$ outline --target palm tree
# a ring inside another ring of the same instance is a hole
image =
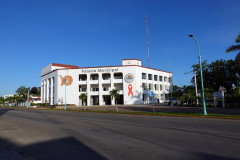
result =
[[[84,105],[85,106],[85,104],[87,97],[87,93],[82,93],[79,97],[79,99],[82,99],[82,102],[85,102],[83,103]],[[84,108],[85,111],[85,107],[84,106]]]
[[[109,91],[110,95],[113,100],[114,97],[117,111],[118,113],[117,100],[119,97],[119,92],[118,94],[119,90],[117,89],[111,89],[113,90]]]
[[[235,41],[237,44],[238,45],[233,45],[229,47],[226,51],[227,53],[235,51],[240,51],[240,32],[239,34]],[[235,58],[235,62],[240,66],[240,52],[238,52]]]

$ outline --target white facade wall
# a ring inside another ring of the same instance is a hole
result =
[[[129,65],[128,61],[123,62],[123,66],[103,67],[80,68],[76,69],[62,69],[53,71],[51,68],[48,73],[42,72],[41,85],[41,89],[42,93],[41,96],[42,103],[49,102],[51,105],[56,104],[65,104],[65,92],[66,92],[66,104],[82,105],[82,101],[78,99],[81,93],[87,93],[88,96],[87,101],[87,105],[98,105],[115,104],[114,100],[110,100],[109,91],[115,88],[119,89],[119,93],[121,96],[121,103],[125,105],[138,104],[143,104],[156,103],[158,99],[160,103],[165,101],[165,95],[168,95],[171,84],[169,81],[169,77],[172,77],[172,73],[170,73],[140,66],[134,64],[141,61],[132,60],[133,65]],[[72,84],[67,86],[65,91],[65,84],[61,86],[62,82],[62,77],[68,76],[67,75],[72,77]],[[133,81],[128,83],[125,79],[125,75],[133,75]],[[148,95],[149,90],[154,91],[154,98],[150,99]],[[146,79],[142,79],[142,73],[146,73]],[[86,76],[86,80],[80,80],[80,76]],[[48,66],[43,69],[44,71],[50,68],[48,64]],[[148,75],[152,75],[152,80],[149,80]],[[168,81],[164,82],[164,77],[166,77]],[[160,90],[160,85],[162,85],[164,89]],[[157,76],[157,80],[154,80],[154,75]],[[162,77],[162,81],[158,80],[161,75]],[[120,77],[115,78],[119,73]],[[143,89],[144,84],[147,86]],[[92,76],[96,74],[96,77]],[[110,75],[110,78],[107,76]],[[131,93],[132,90],[133,96]]]

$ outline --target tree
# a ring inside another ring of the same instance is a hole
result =
[[[27,97],[28,91],[30,88],[26,88],[25,86],[21,86],[16,90],[16,94],[20,97],[19,102],[22,102],[26,101]]]
[[[239,104],[240,102],[240,87],[236,87],[234,90],[232,96],[231,94],[232,98],[232,99],[235,104],[236,107],[238,102]]]
[[[240,80],[240,67],[232,60],[224,60],[220,59],[222,60],[217,60],[208,65],[206,61],[204,61],[203,67],[204,65],[203,74],[203,79],[204,87],[207,88],[212,89],[215,91],[219,91],[217,90],[221,87],[227,88],[226,89],[229,94],[233,92],[233,88],[239,86]],[[193,71],[196,71],[197,77],[197,84],[199,87],[197,88],[200,88],[201,84],[201,79],[199,67],[199,64],[195,65],[193,65]],[[192,79],[192,83],[194,84],[194,76]]]
[[[5,103],[4,97],[0,97],[0,106],[2,106],[3,107]]]
[[[172,97],[179,98],[180,98],[181,94],[182,95],[181,91],[173,91],[172,93]]]
[[[207,79],[209,76],[210,75],[209,70],[209,63],[208,65],[207,60],[206,60],[202,62],[202,67],[203,79],[204,87],[208,87],[211,83],[208,82],[211,80]],[[201,86],[201,76],[200,65],[198,64],[194,64],[196,65],[192,65],[193,71],[194,72],[196,72],[197,85],[200,90]],[[195,85],[195,77],[193,77],[191,81],[193,85],[194,87]]]
[[[85,106],[87,97],[87,93],[81,93],[81,96],[80,94],[79,99],[82,99],[82,103],[83,102],[85,103],[83,105]],[[85,111],[85,107],[84,108]]]
[[[117,89],[111,89],[113,90],[109,91],[110,95],[113,100],[114,97],[117,111],[118,113],[117,100],[119,97],[120,96],[118,92],[120,91]]]
[[[222,59],[211,63],[209,67],[209,69],[211,73],[212,80],[211,80],[214,85],[213,89],[217,90],[221,87],[225,87],[227,91],[227,93],[231,93],[233,92],[233,88],[239,86],[240,80],[240,67],[232,60],[222,60]]]
[[[235,41],[237,44],[238,45],[233,45],[226,49],[226,53],[237,51],[239,51],[236,56],[235,58],[235,62],[240,66],[240,32],[239,34]]]
[[[193,103],[193,102],[196,98],[195,89],[191,88],[187,91],[186,97],[187,95],[189,101],[190,99],[191,102],[191,106]]]
[[[36,96],[40,95],[41,91],[41,90],[36,87],[32,87],[34,88],[31,88],[30,92],[28,93],[32,95],[38,95]]]
[[[205,96],[206,104],[211,103],[213,106],[213,94],[214,90],[211,88],[205,88],[204,92],[205,94]]]

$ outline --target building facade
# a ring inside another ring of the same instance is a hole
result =
[[[48,103],[52,105],[64,104],[66,99],[66,104],[73,104],[79,106],[83,105],[82,100],[78,97],[83,93],[87,93],[87,105],[114,105],[115,101],[111,99],[109,91],[113,89],[118,89],[120,97],[117,99],[117,103],[126,105],[139,104],[160,103],[166,101],[166,100],[172,87],[172,73],[154,69],[141,66],[141,60],[135,59],[123,59],[121,66],[88,67],[84,68],[80,68],[77,66],[52,63],[41,70],[41,99],[42,103]],[[153,96],[149,96],[149,91],[154,92]]]

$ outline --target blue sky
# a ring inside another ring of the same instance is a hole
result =
[[[240,0],[181,0],[110,0],[43,0],[39,1],[33,0],[0,0],[0,66],[1,70],[0,87],[0,96],[8,94],[15,94],[16,89],[21,86],[31,87],[38,86],[40,87],[41,69],[51,63],[58,63],[76,65],[80,67],[121,65],[121,60],[135,58],[142,60],[142,65],[147,66],[146,22],[145,18],[147,10],[149,25],[150,57],[150,67],[166,71],[169,71],[168,61],[170,61],[170,68],[173,73],[173,83],[179,86],[185,85],[189,85],[192,75],[185,75],[184,73],[192,70],[191,66],[198,63],[198,53],[195,41],[187,36],[192,33],[197,39],[201,50],[202,60],[206,60],[210,63],[221,58],[226,60],[235,58],[236,53],[226,53],[225,51],[230,45],[235,44],[235,40],[240,30]]]

